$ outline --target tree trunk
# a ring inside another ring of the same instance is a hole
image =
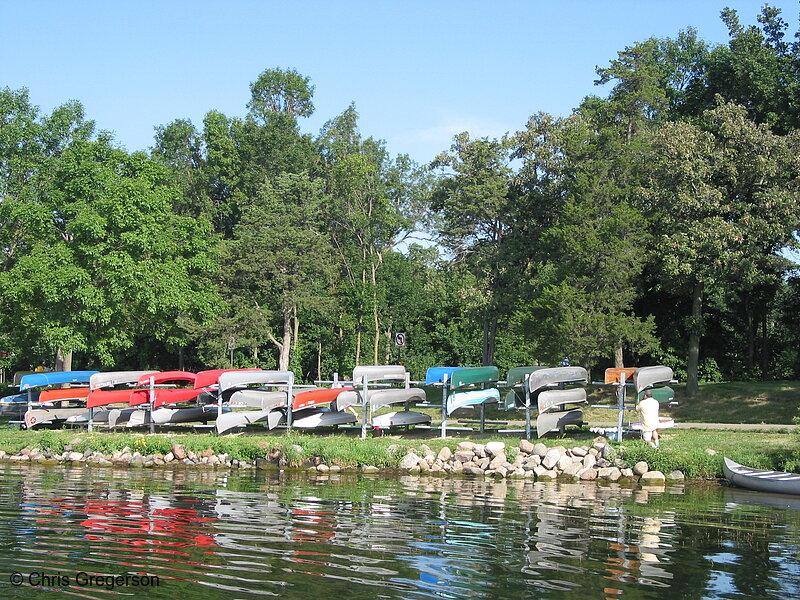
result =
[[[293,310],[293,344],[290,353],[290,363],[294,362],[295,366],[299,364],[300,357],[298,355],[299,333],[299,318],[297,315],[297,310],[296,306]]]
[[[318,344],[317,370],[317,375],[316,379],[319,381],[322,380],[321,367],[322,369],[322,361],[321,357],[322,353],[322,343],[321,340]]]
[[[621,341],[615,345],[614,352],[614,364],[615,368],[624,368],[624,354],[622,345]]]
[[[747,333],[747,369],[748,375],[752,376],[754,372],[755,360],[755,339],[756,335],[755,326],[752,308],[749,302],[746,302],[746,309]]]
[[[57,350],[55,364],[55,371],[72,371],[72,362],[73,354],[71,350],[65,353],[60,346]]]
[[[699,353],[700,349],[700,342],[702,335],[702,306],[704,287],[703,282],[696,282],[692,295],[691,322],[689,336],[687,364],[687,385],[686,390],[688,398],[696,397],[699,391],[698,376]]]
[[[484,318],[483,329],[483,341],[482,364],[485,366],[489,366],[493,364],[495,347],[497,324],[497,320],[496,316],[488,316]]]
[[[292,343],[292,309],[287,307],[283,309],[283,341],[279,349],[279,370],[285,371],[288,370],[289,364],[290,354]]]
[[[376,265],[373,263],[371,267],[372,303],[373,307],[373,325],[374,329],[373,350],[373,364],[375,365],[379,364],[380,331],[380,325],[377,294]]]
[[[761,354],[760,358],[761,366],[761,380],[763,381],[768,379],[769,363],[768,332],[768,314],[765,312],[762,317],[762,331]]]

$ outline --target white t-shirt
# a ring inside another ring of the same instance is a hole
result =
[[[651,431],[657,429],[659,424],[659,402],[651,397],[642,399],[637,405],[636,409],[640,416],[642,423],[642,431]]]

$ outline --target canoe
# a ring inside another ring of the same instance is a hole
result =
[[[89,386],[92,391],[102,388],[106,388],[113,387],[124,384],[136,384],[142,376],[159,373],[158,371],[150,370],[144,370],[140,371],[95,372],[89,379]]]
[[[226,413],[218,417],[216,421],[216,429],[218,434],[222,434],[234,429],[244,427],[249,424],[262,423],[266,422],[269,430],[279,425],[285,418],[284,411],[273,409],[271,410],[243,411]]]
[[[119,409],[115,408],[108,411],[108,427],[114,427],[125,424],[129,421],[132,414],[139,411],[139,409],[133,408],[125,408]]]
[[[651,388],[654,398],[660,403],[666,403],[674,401],[675,394],[674,390],[668,386],[664,386],[657,388]],[[648,390],[643,390],[637,394],[637,401],[640,401],[644,397],[644,393]]]
[[[29,399],[27,391],[23,393],[14,394],[0,398],[0,403],[5,404],[27,404]],[[41,393],[39,390],[31,391],[31,400],[36,401]]]
[[[526,377],[532,374],[533,372],[548,368],[547,366],[542,365],[540,366],[526,366],[516,367],[509,369],[506,379],[506,385],[509,387],[513,387],[524,383]]]
[[[217,406],[211,405],[204,406],[194,406],[183,408],[160,408],[156,409],[151,412],[147,410],[138,410],[132,413],[128,418],[127,427],[132,427],[148,425],[152,422],[157,425],[198,422],[206,423],[218,418],[218,410]]]
[[[723,470],[726,478],[735,485],[752,490],[764,492],[800,495],[800,474],[758,469],[744,466],[726,457],[723,460]]]
[[[372,408],[376,409],[393,404],[408,402],[424,402],[426,398],[425,392],[420,388],[392,388],[390,389],[382,389],[368,390],[366,393],[366,398]],[[340,411],[352,405],[362,403],[364,396],[364,392],[354,390],[352,391],[344,391],[335,398],[336,402],[336,409]]]
[[[583,384],[588,383],[588,373],[585,368],[578,366],[571,366],[569,367],[557,367],[541,369],[532,372],[529,377],[528,384],[530,393],[534,393],[546,387],[564,383]]]
[[[426,375],[425,384],[428,385],[443,383],[446,377],[449,381],[451,374],[459,368],[457,367],[431,367],[426,370]]]
[[[346,387],[344,388],[322,388],[304,391],[298,393],[294,396],[292,408],[293,411],[298,411],[324,404],[328,404],[337,399],[340,394],[344,392],[353,391],[353,387]]]
[[[376,366],[358,366],[353,369],[353,382],[361,384],[373,381],[395,381],[404,382],[408,376],[404,365],[380,365]]]
[[[658,429],[662,429],[675,427],[675,423],[673,419],[668,417],[659,417],[659,422]],[[642,430],[642,422],[635,422],[631,424],[631,429],[638,431]]]
[[[148,374],[141,376],[137,382],[138,387],[150,386],[150,380],[152,377],[154,385],[162,385],[168,383],[177,383],[194,385],[197,376],[195,373],[184,371],[166,371]]]
[[[218,377],[218,382],[220,393],[233,389],[240,388],[244,388],[251,385],[293,385],[294,381],[294,374],[290,371],[231,371],[223,373]]]
[[[86,408],[82,407],[74,407],[72,408],[38,408],[27,410],[24,416],[25,427],[31,429],[46,426],[50,426],[64,422],[70,417],[86,413]]]
[[[229,401],[231,405],[255,408],[262,410],[270,410],[281,407],[285,407],[287,403],[287,391],[270,391],[254,389],[246,389],[234,392],[231,396]]]
[[[83,425],[87,424],[89,420],[89,413],[84,409],[83,413],[71,416],[66,419],[66,423],[72,424]],[[93,420],[95,424],[101,423],[99,424],[107,423],[110,416],[111,411],[102,409],[99,410],[94,411]]]
[[[89,388],[83,387],[77,388],[56,389],[48,390],[43,390],[39,396],[39,402],[41,403],[72,400],[86,400],[89,392]]]
[[[166,404],[171,404],[195,400],[202,392],[202,390],[186,388],[154,388],[155,394],[154,407],[157,408]],[[142,394],[137,393],[131,400],[130,406],[134,406],[142,398]],[[149,390],[144,390],[145,394],[145,402],[149,402]]]
[[[619,383],[622,374],[624,374],[626,381],[630,381],[637,369],[636,367],[623,368],[606,368],[604,375],[604,383],[607,384]]]
[[[88,383],[92,377],[99,373],[96,371],[56,371],[58,372],[35,373],[25,375],[20,378],[20,391],[34,388],[55,385],[78,383]]]
[[[307,410],[298,412],[292,422],[292,427],[301,429],[351,424],[357,422],[357,417],[349,412],[343,411],[336,411],[324,408],[320,409],[313,408]]]
[[[448,395],[447,402],[447,413],[448,415],[460,408],[479,405],[488,402],[499,402],[500,398],[500,392],[494,387],[489,389],[484,389],[454,392]]]
[[[91,408],[113,404],[123,403],[126,404],[130,402],[131,396],[136,390],[127,389],[119,390],[110,390],[94,389],[87,395],[86,407]]]
[[[559,412],[549,412],[540,414],[537,419],[537,436],[541,437],[552,431],[559,431],[567,425],[581,425],[583,421],[583,411],[579,409]]]
[[[198,389],[208,387],[208,386],[217,384],[220,376],[225,373],[233,372],[252,371],[259,371],[262,369],[252,368],[246,369],[215,369],[198,372],[195,377],[194,387]]]
[[[413,411],[395,411],[378,415],[372,418],[372,426],[379,429],[420,424],[431,422],[431,417],[425,414]]]
[[[643,367],[636,370],[633,376],[634,383],[637,393],[648,388],[658,384],[665,384],[671,382],[674,377],[673,371],[670,367],[662,366],[653,366],[649,367]]]
[[[495,366],[484,366],[480,367],[464,367],[457,369],[450,375],[450,390],[461,387],[479,385],[487,383],[496,383],[499,379],[499,369]]]
[[[538,395],[537,401],[539,414],[551,411],[566,404],[583,404],[587,402],[586,390],[583,388],[572,388],[574,389],[558,390],[560,389],[541,391]]]

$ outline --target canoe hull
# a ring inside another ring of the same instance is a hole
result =
[[[375,416],[372,420],[372,426],[376,428],[387,428],[431,423],[431,417],[425,414],[413,411],[394,411]]]
[[[499,402],[500,398],[500,391],[495,388],[483,390],[474,390],[451,393],[447,399],[447,413],[448,415],[460,408],[479,405],[489,402]]]
[[[351,424],[357,422],[357,417],[349,412],[337,411],[322,409],[312,409],[307,412],[305,411],[300,412],[292,421],[292,427],[306,429]]]
[[[285,420],[285,414],[280,409],[272,409],[270,410],[242,411],[226,413],[217,418],[216,425],[217,433],[222,434],[238,428],[244,427],[250,424],[263,423],[267,424],[268,429],[273,429]]]
[[[777,493],[796,495],[800,495],[800,474],[764,470],[747,467],[725,457],[723,461],[723,470],[726,478],[733,484],[744,488],[762,492]]]
[[[568,425],[580,425],[583,421],[583,411],[579,409],[575,409],[567,411],[542,413],[538,416],[536,425],[537,427],[537,436],[541,437],[552,431],[558,431]]]
[[[66,421],[71,417],[82,415],[87,412],[85,407],[78,407],[74,408],[37,408],[26,411],[24,418],[26,428],[31,429],[58,425]]]
[[[557,367],[541,369],[531,372],[528,380],[529,392],[534,393],[546,387],[563,383],[569,383],[584,384],[588,382],[588,373],[585,368],[577,366],[572,366],[568,367]]]
[[[574,388],[565,390],[549,390],[540,392],[537,399],[539,412],[542,413],[557,410],[564,405],[569,404],[585,404],[587,400],[586,392],[584,388]]]

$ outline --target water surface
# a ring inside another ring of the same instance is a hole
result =
[[[109,598],[130,597],[233,600],[238,598],[329,599],[524,598],[528,599],[787,598],[800,596],[800,499],[751,493],[709,483],[641,489],[612,484],[400,478],[392,479],[347,474],[310,477],[305,474],[180,470],[93,469],[10,464],[0,466],[0,579],[0,598]]]

